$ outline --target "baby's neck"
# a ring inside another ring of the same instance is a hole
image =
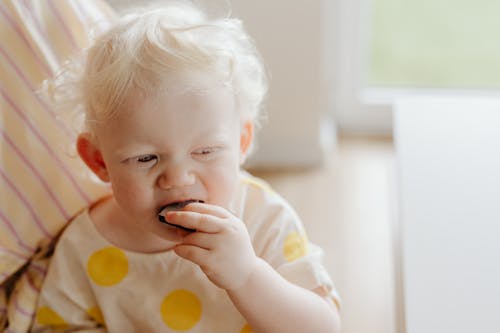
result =
[[[136,224],[123,217],[121,211],[112,196],[97,203],[89,209],[89,213],[91,220],[100,234],[113,245],[128,251],[144,253],[151,253],[169,251],[177,244],[150,233],[146,233]]]

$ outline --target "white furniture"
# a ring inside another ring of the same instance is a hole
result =
[[[401,100],[396,106],[394,122],[397,154],[399,198],[399,217],[403,291],[406,333],[500,333],[500,100],[472,98],[446,98],[430,97]]]

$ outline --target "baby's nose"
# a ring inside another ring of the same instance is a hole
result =
[[[168,167],[163,171],[158,180],[158,184],[160,188],[165,189],[169,189],[177,187],[182,187],[186,186],[193,185],[195,181],[195,175],[190,169],[185,166],[179,165],[173,165]]]

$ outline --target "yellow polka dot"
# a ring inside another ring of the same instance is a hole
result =
[[[185,331],[190,329],[196,325],[200,320],[202,312],[202,308],[201,303],[197,296],[191,292],[186,290],[175,290],[165,297],[161,305],[161,313],[164,323],[170,328],[177,331]]]
[[[307,238],[304,234],[300,234],[296,231],[292,231],[285,240],[284,245],[283,252],[285,257],[288,262],[291,262],[297,259],[306,255],[308,250],[307,246],[308,242],[307,243]]]
[[[104,326],[104,318],[101,311],[99,307],[95,306],[87,310],[88,315],[98,323]]]
[[[252,330],[249,324],[246,324],[242,329],[240,332],[241,333],[251,333],[252,331]]]
[[[55,326],[62,329],[67,327],[68,325],[60,315],[49,307],[42,307],[38,309],[36,317],[37,322],[42,325]]]
[[[87,264],[87,270],[90,277],[97,285],[104,286],[111,286],[120,282],[128,273],[128,261],[123,251],[114,247],[108,247],[93,253],[90,257]]]

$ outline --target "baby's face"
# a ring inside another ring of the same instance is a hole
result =
[[[152,100],[137,97],[129,99],[120,114],[96,130],[97,142],[102,154],[112,186],[114,196],[123,213],[135,223],[140,223],[149,231],[167,238],[175,239],[176,229],[158,222],[158,214],[161,208],[169,204],[189,200],[197,200],[221,206],[230,210],[239,176],[239,170],[243,152],[240,143],[242,132],[241,118],[235,108],[234,95],[225,87],[216,87],[204,92],[193,92],[164,95]]]

